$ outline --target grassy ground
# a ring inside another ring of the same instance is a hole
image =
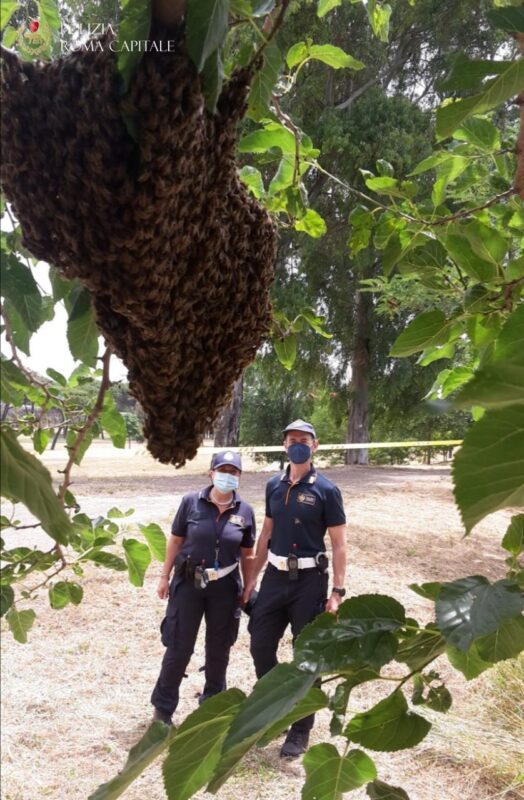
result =
[[[85,596],[81,606],[51,611],[44,593],[33,606],[39,615],[27,646],[17,645],[5,631],[2,639],[3,671],[2,746],[4,800],[82,800],[122,767],[128,750],[146,728],[151,714],[149,699],[163,652],[157,631],[165,607],[155,594],[157,568],[153,565],[142,589],[133,588],[123,575],[91,567],[83,581]],[[453,501],[448,467],[424,468],[333,468],[326,472],[342,489],[348,517],[348,585],[350,593],[381,592],[393,595],[405,604],[407,612],[425,622],[431,620],[431,605],[408,589],[408,583],[441,580],[482,573],[494,580],[504,576],[504,554],[498,545],[511,513],[499,512],[484,522],[466,540]],[[524,789],[515,777],[519,769],[519,732],[523,734],[524,665],[502,665],[468,684],[441,658],[436,666],[454,694],[454,704],[449,715],[432,715],[433,731],[414,751],[374,755],[381,779],[406,788],[412,800],[487,800],[524,798]],[[118,453],[100,444],[75,473],[74,491],[84,510],[93,516],[113,506],[136,509],[128,523],[128,535],[137,536],[136,522],[157,521],[167,530],[183,492],[205,485],[206,458],[179,471],[154,463],[141,446]],[[304,775],[301,762],[283,763],[278,757],[279,741],[250,754],[218,796],[224,800],[299,799]],[[244,617],[228,674],[229,685],[248,690],[255,681]],[[174,722],[181,721],[196,705],[196,696],[202,687],[203,637],[199,638]],[[159,800],[164,797],[159,766],[154,764],[124,795],[129,800]],[[245,472],[241,492],[255,506],[259,526],[263,515],[263,488],[269,474]],[[351,701],[355,711],[382,697],[383,687],[363,686]],[[329,713],[319,712],[312,742],[329,741]],[[64,450],[46,456],[50,471],[56,471],[64,462]],[[17,543],[36,543],[42,535],[29,531],[17,534]],[[290,655],[288,640],[281,646],[282,659]],[[364,789],[348,796],[364,800]]]

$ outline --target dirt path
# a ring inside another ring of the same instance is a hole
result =
[[[85,596],[81,606],[53,612],[42,595],[34,606],[39,616],[26,646],[17,645],[7,633],[1,638],[4,662],[2,728],[3,732],[3,800],[83,800],[102,782],[112,777],[123,766],[128,750],[145,729],[151,713],[149,698],[163,652],[157,632],[165,605],[155,597],[157,568],[153,565],[142,589],[134,589],[121,574],[91,567],[83,580]],[[504,552],[498,546],[511,514],[501,511],[479,525],[472,536],[465,540],[452,496],[448,468],[337,468],[325,471],[342,489],[348,517],[348,586],[351,594],[374,592],[390,594],[403,602],[409,615],[430,622],[431,605],[410,591],[407,584],[481,573],[495,580],[504,576]],[[412,800],[487,800],[491,798],[524,798],[522,790],[503,791],[493,768],[482,768],[485,751],[515,746],[502,732],[482,748],[483,713],[471,718],[480,692],[487,691],[488,678],[468,684],[441,659],[437,665],[455,696],[452,718],[472,727],[476,748],[464,741],[462,724],[460,736],[450,742],[444,716],[416,751],[389,755],[373,754],[382,779],[405,787]],[[133,507],[136,513],[126,524],[136,537],[135,522],[158,521],[166,531],[183,493],[205,484],[204,466],[199,476],[177,473],[168,467],[151,466],[139,453],[131,462],[87,464],[77,474],[74,490],[84,512],[95,516],[115,504],[122,509]],[[299,799],[304,773],[300,763],[281,763],[276,742],[249,755],[219,795],[224,800]],[[202,684],[203,640],[199,637],[175,719],[180,722],[194,707]],[[247,691],[254,681],[244,618],[238,643],[232,654],[228,682]],[[123,796],[129,800],[160,800],[164,798],[159,767],[155,765]],[[268,473],[245,473],[242,480],[242,495],[255,506],[259,527],[263,516],[263,492]],[[352,701],[352,709],[385,695],[383,687],[364,688]],[[329,741],[329,713],[320,712],[312,742]],[[364,800],[364,789],[347,796]],[[289,655],[289,642],[282,647],[282,659]]]

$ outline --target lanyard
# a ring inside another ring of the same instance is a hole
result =
[[[222,520],[220,519],[228,512],[236,507],[236,503],[232,501],[232,505],[219,514],[217,518],[215,518],[215,523],[217,527],[217,530],[215,546],[215,558],[213,568],[217,570],[220,569],[219,553],[220,547],[220,537],[223,530],[229,519],[230,515],[229,515]]]

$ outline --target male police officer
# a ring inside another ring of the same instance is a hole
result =
[[[251,578],[245,588],[243,601],[247,603],[263,565],[268,563],[250,620],[251,650],[258,679],[276,665],[278,644],[289,622],[294,640],[306,624],[323,611],[336,612],[345,593],[346,541],[345,515],[339,489],[324,476],[316,471],[312,463],[312,456],[319,445],[312,424],[299,419],[289,424],[283,431],[284,444],[290,463],[285,472],[270,479],[266,488],[266,514],[258,543]],[[311,715],[293,724],[281,749],[280,755],[294,758],[306,751],[315,715]],[[326,603],[328,579],[324,540],[327,529],[332,547],[334,584]]]

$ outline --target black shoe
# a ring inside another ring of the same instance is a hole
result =
[[[162,722],[167,725],[173,725],[171,715],[155,707],[153,717],[153,721],[158,721]]]
[[[296,758],[305,753],[308,747],[309,739],[309,731],[297,731],[291,728],[288,733],[280,751],[280,757]]]

